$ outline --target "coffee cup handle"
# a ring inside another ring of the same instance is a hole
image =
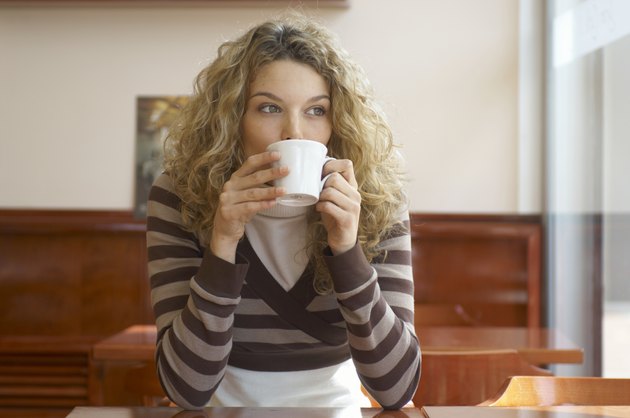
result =
[[[320,193],[321,193],[327,180],[333,173],[329,173],[321,179],[320,184]],[[332,160],[335,160],[335,158],[326,156],[324,162],[322,166],[322,170],[326,163],[327,163]]]
[[[320,194],[323,189],[326,182],[331,175],[335,173],[330,173],[323,178],[322,179],[320,183]]]

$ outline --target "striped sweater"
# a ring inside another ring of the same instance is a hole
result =
[[[183,225],[180,210],[181,201],[175,193],[169,177],[163,173],[155,182],[149,196],[147,226],[148,263],[152,303],[158,331],[156,362],[161,383],[172,401],[187,409],[199,409],[207,404],[220,383],[228,365],[244,369],[268,372],[279,371],[312,370],[339,364],[351,358],[364,388],[385,408],[401,408],[411,399],[419,380],[420,350],[413,326],[413,286],[408,213],[401,219],[406,227],[379,244],[385,255],[368,263],[359,246],[341,255],[326,254],[325,261],[333,279],[334,291],[329,295],[319,295],[312,289],[313,271],[308,266],[290,289],[286,290],[276,281],[245,236],[238,247],[235,264],[229,263],[215,256],[205,247],[197,236]],[[277,251],[288,251],[281,242]]]

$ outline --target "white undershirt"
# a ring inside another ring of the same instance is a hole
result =
[[[313,370],[281,372],[265,372],[242,369],[231,366],[227,366],[224,378],[211,399],[208,406],[218,406],[241,407],[245,406],[278,407],[345,407],[358,408],[371,406],[369,399],[362,393],[359,380],[352,360],[347,360],[341,364]]]
[[[287,291],[291,289],[303,273],[308,263],[308,257],[305,249],[306,243],[307,221],[306,217],[311,207],[290,207],[277,205],[272,208],[257,214],[250,222],[245,225],[245,231],[250,244],[261,261],[279,284]]]

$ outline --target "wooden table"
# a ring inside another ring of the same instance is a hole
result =
[[[421,327],[418,331],[422,351],[440,350],[475,349],[499,349],[506,348],[515,349],[529,362],[536,365],[559,363],[582,363],[584,351],[558,332],[542,328],[510,327]],[[126,361],[153,361],[155,353],[156,329],[154,325],[135,325],[95,344],[92,353],[93,359],[107,361],[117,360]]]
[[[135,407],[76,407],[67,418],[201,418],[327,418],[422,418],[423,416],[420,410],[415,408],[407,408],[397,411],[385,411],[381,409],[373,408],[295,408],[207,408],[201,411],[188,411],[177,408],[163,407],[157,408]]]
[[[615,418],[630,418],[630,406],[564,406],[542,407],[473,407],[442,407],[406,408],[396,411],[386,411],[374,408],[351,409],[345,408],[207,408],[201,411],[187,411],[176,408],[163,407],[159,408],[129,407],[76,407],[66,418],[227,418],[390,418],[602,418],[606,417]]]
[[[523,358],[531,364],[540,365],[562,363],[573,363],[578,364],[583,362],[583,349],[579,348],[559,331],[542,328],[514,327],[488,327],[466,326],[464,327],[418,327],[417,331],[421,346],[423,351],[440,350],[500,349],[516,349]]]
[[[92,353],[93,359],[107,361],[115,360],[130,361],[154,361],[157,334],[155,325],[133,325],[116,334],[97,343],[93,346]]]
[[[153,367],[155,353],[156,329],[154,325],[134,325],[93,345],[92,356],[90,405],[153,405],[146,397],[140,398],[129,389],[131,380],[142,380],[148,387],[134,392],[150,393],[163,395]],[[498,349],[505,348],[516,349],[530,364],[581,363],[583,354],[582,350],[557,332],[545,329],[510,327],[419,327],[418,333],[423,353],[433,350],[486,349]],[[149,377],[138,378],[143,373]]]
[[[443,406],[437,407],[422,407],[422,418],[601,418],[605,417],[616,418],[630,418],[630,405],[628,406],[560,406],[538,407],[480,407],[476,406],[466,407],[449,407]]]

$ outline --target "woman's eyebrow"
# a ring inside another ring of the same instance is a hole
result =
[[[255,97],[260,96],[267,97],[273,100],[279,101],[283,101],[280,97],[272,93],[262,91],[264,92],[259,92],[255,93],[250,96],[250,99]]]
[[[261,91],[263,92],[258,92],[251,95],[249,99],[260,96],[266,97],[273,100],[281,102],[285,102],[280,97],[270,92],[269,92]],[[329,95],[325,94],[321,95],[318,95],[311,98],[306,101],[311,102],[316,102],[322,100],[326,100],[330,101],[331,100]]]
[[[310,102],[316,102],[324,99],[329,101],[331,100],[329,95],[323,94],[325,95],[321,95],[315,96],[308,100]]]

